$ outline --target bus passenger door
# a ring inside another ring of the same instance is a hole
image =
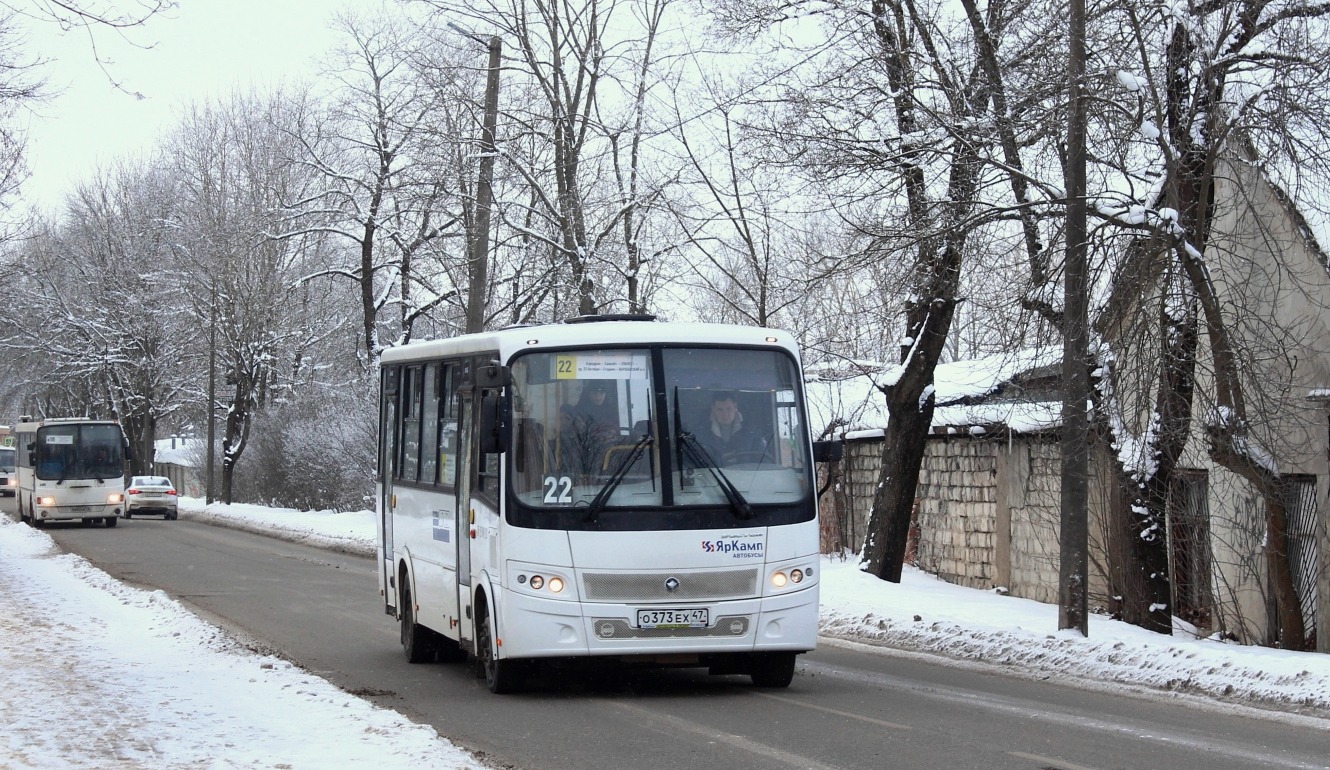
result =
[[[395,616],[398,595],[394,571],[393,506],[397,424],[397,406],[399,368],[384,369],[380,427],[380,445],[379,470],[380,494],[377,502],[380,554],[381,562],[379,580],[383,593],[386,613]]]
[[[459,623],[459,639],[463,645],[474,637],[474,620],[471,608],[471,554],[472,532],[470,514],[471,509],[472,471],[474,456],[475,419],[473,405],[473,390],[467,386],[458,391],[458,446],[455,488],[456,494],[455,518],[458,607],[464,620]]]

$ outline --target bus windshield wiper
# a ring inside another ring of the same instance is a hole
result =
[[[752,507],[740,491],[720,468],[708,451],[691,432],[679,432],[679,437],[681,445],[695,465],[704,466],[710,470],[728,501],[736,516],[741,519],[751,519],[754,515]]]
[[[590,503],[584,519],[588,523],[595,522],[601,512],[606,506],[611,495],[626,475],[628,470],[641,456],[646,447],[652,443],[653,439],[650,433],[646,433],[633,445],[631,449],[618,464],[611,476]]]

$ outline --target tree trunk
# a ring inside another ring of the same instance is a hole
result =
[[[933,412],[933,401],[930,396],[920,410],[918,396],[912,398],[899,386],[888,394],[889,420],[884,438],[881,468],[862,554],[863,569],[887,581],[899,583],[901,579],[918,479]]]
[[[934,371],[945,345],[955,307],[955,275],[959,271],[960,249],[965,234],[953,232],[939,254],[921,264],[929,279],[928,301],[918,301],[907,306],[907,326],[913,343],[903,349],[903,370],[895,383],[884,388],[888,409],[888,423],[885,431],[882,463],[862,555],[863,569],[890,582],[900,582],[906,552],[918,479],[934,410]]]

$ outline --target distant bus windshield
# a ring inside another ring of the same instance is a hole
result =
[[[14,448],[6,447],[0,447],[0,473],[13,473],[16,469],[15,461],[16,457]]]
[[[91,479],[108,479],[122,477],[124,472],[124,459],[122,449],[122,434],[118,426],[107,424],[45,425],[36,433],[34,467],[37,478],[48,480]]]

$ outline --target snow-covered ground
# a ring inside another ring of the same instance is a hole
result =
[[[277,658],[256,655],[164,594],[124,586],[77,556],[59,553],[49,535],[0,515],[0,768],[231,768],[252,767],[321,768],[337,766],[479,768],[483,766],[430,729],[350,694]],[[1183,636],[1165,638],[1104,617],[1092,617],[1089,638],[1057,630],[1057,607],[947,584],[911,569],[901,584],[887,584],[858,571],[852,561],[825,559],[822,572],[822,630],[825,638],[891,654],[936,654],[965,665],[998,666],[1020,674],[1107,687],[1151,689],[1177,697],[1202,697],[1218,702],[1264,706],[1330,718],[1330,656],[1265,649]],[[200,500],[184,498],[180,517],[244,528],[352,553],[374,553],[374,518],[371,512],[307,512],[238,505],[204,507]]]

